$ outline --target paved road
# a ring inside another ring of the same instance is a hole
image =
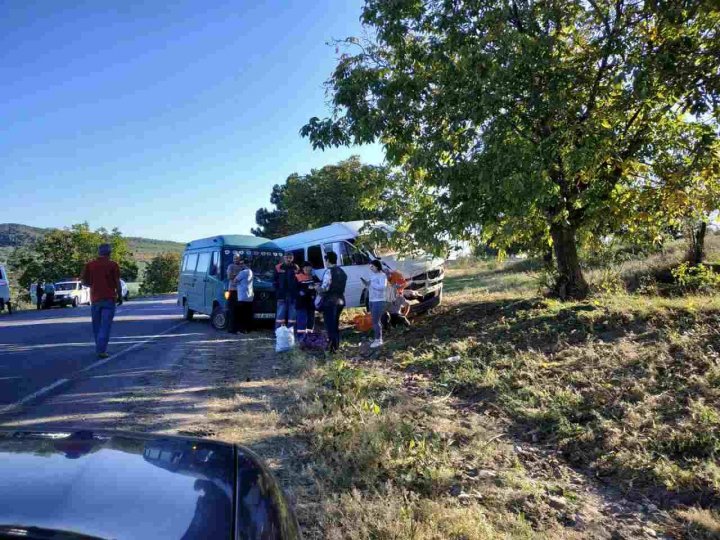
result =
[[[22,312],[11,315],[0,315],[0,409],[18,401],[64,378],[71,378],[81,370],[97,363],[90,321],[90,309],[88,305],[76,308],[57,308],[51,310]],[[138,350],[149,347],[158,342],[181,339],[184,333],[181,312],[173,297],[159,298],[127,302],[117,310],[108,352],[112,355],[132,355]],[[153,354],[159,359],[163,354],[163,347],[157,347]]]

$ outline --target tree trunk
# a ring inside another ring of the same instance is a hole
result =
[[[690,228],[689,241],[689,249],[686,257],[691,266],[696,266],[702,263],[704,259],[704,245],[707,226],[707,222],[703,220],[698,223],[693,224]]]
[[[554,252],[558,274],[555,293],[562,299],[584,299],[588,293],[588,285],[584,278],[579,261],[574,227],[560,224],[552,224],[550,230],[553,241]]]
[[[553,250],[550,246],[544,251],[543,258],[543,263],[546,267],[551,268],[552,268],[553,262]]]

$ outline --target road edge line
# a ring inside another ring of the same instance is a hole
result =
[[[0,417],[20,408],[27,403],[39,398],[61,386],[68,384],[80,379],[81,375],[104,365],[108,362],[144,345],[155,340],[159,337],[176,329],[188,323],[188,321],[184,320],[159,333],[152,336],[145,340],[132,345],[105,359],[97,361],[92,364],[74,372],[67,378],[59,379],[48,385],[28,395],[13,403],[0,407]]]

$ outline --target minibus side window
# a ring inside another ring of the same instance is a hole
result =
[[[204,252],[200,254],[198,261],[196,272],[204,274],[208,271],[210,263],[211,257],[211,252]]]
[[[198,257],[197,253],[192,253],[187,256],[187,259],[186,264],[183,270],[189,272],[194,272],[197,263]]]
[[[315,245],[307,248],[308,260],[314,269],[322,269],[325,267],[322,252],[320,245]]]
[[[220,255],[219,251],[213,251],[212,254],[212,258],[208,274],[212,276],[219,276],[219,261]]]
[[[305,262],[304,249],[299,249],[297,250],[293,250],[294,262],[296,264],[300,267],[302,267],[303,263]]]

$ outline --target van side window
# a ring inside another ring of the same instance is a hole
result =
[[[198,261],[196,272],[204,274],[208,271],[210,265],[211,257],[211,252],[204,252],[200,254]]]
[[[339,251],[338,255],[339,261],[342,266],[361,265],[366,265],[370,263],[370,259],[368,256],[353,245],[347,242],[339,242],[338,247]]]
[[[196,253],[192,253],[187,256],[187,259],[186,264],[183,270],[186,271],[190,272],[194,272],[197,262],[198,256]]]
[[[300,267],[302,268],[303,263],[305,262],[304,249],[296,249],[298,250],[293,250],[294,262],[296,264]]]
[[[209,270],[208,269],[208,274],[212,276],[219,276],[219,263],[220,255],[219,251],[213,251],[212,254],[212,258]]]
[[[321,247],[318,245],[308,247],[307,251],[308,259],[314,269],[322,269],[325,267]]]

